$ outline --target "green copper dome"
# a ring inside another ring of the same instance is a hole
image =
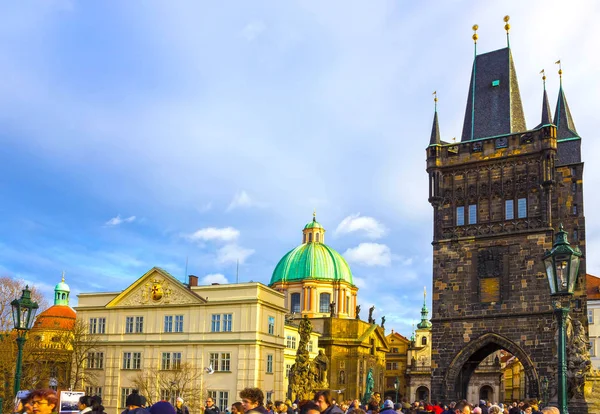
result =
[[[305,225],[304,229],[318,228],[323,229],[323,227],[320,223],[313,219],[313,220]]]
[[[344,281],[353,285],[353,280],[351,271],[349,266],[343,257],[333,249],[322,243],[314,242],[302,244],[289,252],[280,260],[275,269],[271,278],[270,285],[280,282],[295,282],[307,279],[339,281]]]

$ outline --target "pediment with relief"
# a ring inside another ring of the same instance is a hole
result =
[[[126,306],[151,306],[175,304],[200,304],[206,301],[192,292],[184,285],[167,272],[158,268],[153,268],[120,294],[107,304],[107,307]]]

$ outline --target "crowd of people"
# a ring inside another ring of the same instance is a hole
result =
[[[212,398],[208,397],[201,414],[399,414],[560,414],[557,408],[553,407],[538,408],[538,402],[534,400],[514,403],[507,405],[480,400],[478,404],[470,404],[465,400],[447,404],[418,401],[411,404],[404,399],[401,403],[395,403],[389,398],[382,402],[380,393],[375,392],[368,404],[363,404],[358,400],[343,401],[338,403],[328,390],[315,392],[313,400],[289,401],[265,401],[264,394],[259,388],[245,388],[240,393],[240,401],[232,404],[231,408],[227,407],[223,413]],[[177,398],[174,406],[169,401],[160,401],[148,406],[146,398],[135,389],[126,399],[126,409],[120,414],[191,414],[182,397]],[[41,389],[30,392],[20,400],[17,410],[18,414],[53,414],[59,412],[59,399],[56,391],[49,389]],[[79,414],[106,414],[100,397],[83,395],[79,399],[78,406]]]

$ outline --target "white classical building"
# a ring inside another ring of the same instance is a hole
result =
[[[101,344],[87,360],[87,370],[91,374],[86,391],[101,394],[107,413],[118,413],[124,408],[126,396],[136,387],[148,397],[149,402],[165,399],[173,400],[178,394],[187,399],[202,399],[210,395],[223,410],[239,399],[239,392],[246,387],[259,387],[267,393],[267,398],[284,397],[284,328],[286,311],[282,294],[260,283],[197,286],[197,277],[191,275],[187,286],[165,271],[155,266],[122,292],[100,293],[83,293],[78,296],[77,318],[89,324],[90,332],[96,335]]]
[[[586,282],[587,292],[587,308],[588,316],[589,338],[590,356],[593,368],[597,370],[600,369],[600,278],[588,274]]]

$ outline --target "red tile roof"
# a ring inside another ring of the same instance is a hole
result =
[[[63,305],[54,305],[38,315],[32,329],[51,329],[70,330],[74,327],[76,316],[76,312],[71,307]]]
[[[600,299],[600,278],[586,273],[587,300],[596,300]]]

